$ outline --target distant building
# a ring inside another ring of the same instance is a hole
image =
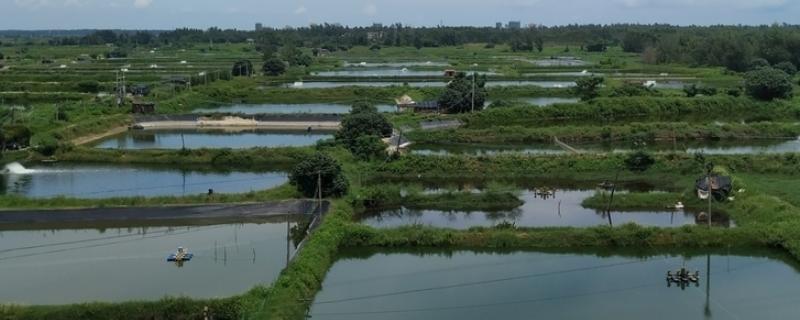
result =
[[[511,29],[521,29],[521,22],[519,21],[509,21],[508,24],[508,28]]]
[[[134,101],[132,104],[131,112],[134,114],[154,114],[155,112],[156,105],[152,102]]]
[[[383,24],[381,23],[373,23],[372,28],[375,29],[383,29]]]
[[[503,26],[502,22],[497,22],[496,25],[496,29],[502,29],[503,27]]]
[[[263,24],[261,23],[256,23],[255,26],[255,31],[261,31],[263,28]]]

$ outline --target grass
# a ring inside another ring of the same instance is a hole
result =
[[[174,205],[216,204],[227,203],[248,203],[302,198],[301,194],[291,184],[285,184],[278,187],[266,190],[235,194],[216,194],[212,197],[205,195],[148,197],[127,197],[92,199],[71,198],[67,197],[41,198],[32,198],[16,195],[0,195],[0,207],[6,210],[68,209],[102,207],[146,207]]]

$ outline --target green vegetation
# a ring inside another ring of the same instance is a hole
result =
[[[349,188],[349,183],[346,177],[342,173],[341,167],[337,161],[326,154],[321,153],[317,153],[301,162],[295,166],[290,175],[290,183],[296,186],[297,190],[307,197],[338,197],[346,194]]]
[[[487,93],[485,88],[486,84],[486,76],[479,78],[477,74],[473,73],[468,77],[463,73],[457,73],[452,81],[446,87],[444,91],[438,100],[439,105],[449,113],[461,113],[472,112],[482,107],[486,100]]]
[[[745,87],[749,95],[757,99],[765,100],[782,99],[786,99],[792,97],[793,85],[789,75],[782,70],[765,67],[748,72],[745,76]]]
[[[599,92],[600,86],[604,83],[605,79],[601,77],[592,76],[587,78],[583,78],[576,81],[576,85],[575,90],[579,97],[584,101],[588,101],[596,98],[599,96]]]

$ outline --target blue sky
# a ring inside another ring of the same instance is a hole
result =
[[[302,26],[311,23],[336,22],[348,25],[366,25],[376,22],[388,23],[399,22],[410,25],[492,25],[498,21],[519,20],[526,24],[562,25],[573,23],[613,23],[617,22],[691,24],[770,24],[774,22],[800,24],[800,0],[401,0],[132,0],[0,0],[2,11],[0,29],[67,29],[90,28],[169,29],[180,27],[206,28],[212,26],[227,28],[252,29],[255,22],[261,22],[269,26]]]

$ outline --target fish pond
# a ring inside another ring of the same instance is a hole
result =
[[[581,152],[598,153],[629,152],[633,150],[643,149],[652,152],[678,152],[712,154],[767,154],[800,152],[800,139],[766,139],[762,140],[707,141],[657,142],[653,143],[636,145],[631,142],[622,142],[569,144]],[[416,144],[411,146],[411,153],[426,155],[442,155],[457,154],[480,155],[493,155],[509,153],[535,154],[563,154],[568,152],[554,143],[532,143],[528,144]]]
[[[634,223],[645,226],[676,227],[707,222],[698,218],[698,212],[665,208],[671,203],[665,203],[663,208],[648,210],[617,211],[612,208],[611,212],[583,207],[581,202],[601,191],[606,198],[610,196],[609,192],[599,190],[543,187],[541,188],[525,190],[520,193],[520,199],[525,203],[520,207],[507,211],[457,210],[431,210],[405,207],[397,208],[368,210],[360,216],[361,222],[374,227],[385,228],[413,225],[419,225],[458,229],[468,229],[472,227],[490,227],[505,223],[521,227],[587,227],[605,225],[617,226],[629,223]],[[731,227],[732,223],[722,212],[712,216],[713,224]]]
[[[769,251],[702,252],[581,252],[573,253],[551,252],[491,252],[445,251],[367,252],[362,249],[345,251],[327,274],[321,290],[314,299],[310,313],[313,319],[369,319],[382,320],[405,319],[529,319],[533,316],[538,319],[792,319],[797,318],[800,299],[800,274],[797,263],[785,255]],[[699,271],[699,282],[684,285],[668,284],[665,273],[684,267],[692,272]]]
[[[161,226],[95,229],[64,229],[0,231],[0,302],[15,304],[63,304],[99,301],[116,302],[135,300],[158,300],[167,295],[197,298],[219,298],[242,294],[258,284],[268,284],[275,280],[286,263],[288,249],[291,255],[294,251],[294,243],[287,243],[287,222],[247,223],[194,226]],[[180,264],[166,261],[167,254],[174,253],[178,246],[185,246],[194,256],[191,261]]]
[[[321,140],[333,138],[333,132],[327,131],[315,131],[309,132],[303,131],[271,130],[252,129],[248,130],[202,129],[196,130],[130,130],[124,133],[105,138],[93,146],[97,148],[108,149],[171,149],[226,148],[239,149],[259,147],[299,147],[312,145]]]
[[[217,171],[204,168],[200,170],[170,168],[158,166],[136,166],[57,163],[51,164],[35,164],[26,168],[14,162],[6,166],[0,177],[0,194],[9,195],[18,195],[33,198],[42,198],[63,197],[90,198],[177,196],[206,194],[210,188],[216,193],[241,193],[272,188],[288,182],[287,173],[280,171],[258,171],[254,172],[234,171]]]
[[[222,106],[196,109],[192,112],[201,114],[212,113],[220,113],[243,114],[253,115],[258,114],[345,114],[350,112],[351,106],[344,104],[318,103],[310,104],[237,104]],[[376,105],[377,109],[381,112],[389,113],[398,111],[395,105]]]
[[[396,86],[423,87],[444,87],[448,83],[437,81],[416,81],[400,82],[396,81],[392,82],[363,81],[353,82],[335,82],[316,81],[312,82],[306,82],[290,83],[283,86],[298,89],[311,89],[334,88],[355,86],[372,87],[387,87]],[[569,81],[526,81],[488,81],[485,86],[490,87],[515,86],[533,86],[545,88],[567,88],[576,86],[575,82]]]

